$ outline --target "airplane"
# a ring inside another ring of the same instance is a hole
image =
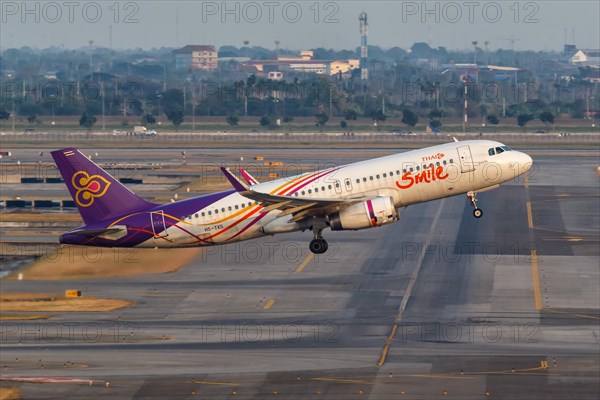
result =
[[[315,254],[327,252],[328,244],[323,237],[323,230],[329,228],[333,231],[358,230],[378,227],[398,221],[400,217],[399,209],[415,204],[453,196],[466,194],[476,218],[484,216],[477,202],[477,194],[493,189],[526,173],[532,166],[532,157],[498,142],[485,140],[457,141],[448,143],[260,183],[243,169],[241,180],[225,167],[221,170],[234,189],[165,204],[154,204],[139,197],[75,148],[65,148],[51,153],[85,224],[60,236],[60,243],[65,244],[106,247],[175,248],[220,245],[276,234],[309,230],[313,236],[308,248]]]

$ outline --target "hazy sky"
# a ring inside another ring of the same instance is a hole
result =
[[[0,0],[0,45],[2,49],[25,46],[44,48],[54,45],[74,48],[85,47],[91,39],[95,46],[111,46],[116,49],[133,48],[174,47],[188,44],[241,45],[245,39],[254,45],[274,48],[277,39],[281,48],[297,49],[321,47],[339,49],[352,49],[360,45],[358,14],[364,10],[369,16],[369,44],[387,48],[395,46],[408,48],[415,42],[424,41],[434,47],[444,46],[450,49],[472,49],[471,42],[477,40],[482,48],[487,40],[490,49],[510,48],[512,37],[515,50],[561,50],[566,39],[581,48],[600,48],[600,2],[596,0],[584,1],[372,1],[171,1],[51,1],[29,2]]]

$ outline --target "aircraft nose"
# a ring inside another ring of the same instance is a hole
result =
[[[530,170],[533,165],[533,161],[532,157],[525,153],[520,153],[518,162],[519,164],[520,173],[523,174]]]

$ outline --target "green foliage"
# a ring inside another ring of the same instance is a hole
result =
[[[493,115],[488,115],[486,118],[487,122],[490,124],[494,125],[498,125],[500,121],[498,117],[499,116]]]
[[[11,114],[4,109],[0,109],[0,120],[7,120],[9,119]]]
[[[93,126],[97,121],[97,120],[96,116],[86,111],[87,112],[84,112],[80,118],[79,123],[79,125],[85,127],[89,132]]]
[[[439,109],[435,109],[430,111],[429,116],[430,119],[438,119],[443,117],[443,110]]]
[[[293,122],[294,118],[291,116],[290,116],[287,115],[283,117],[283,122],[285,123],[289,123]]]
[[[547,125],[550,124],[554,124],[554,122],[555,118],[553,113],[547,110],[540,113],[539,118],[541,122]]]
[[[149,114],[144,114],[141,119],[141,123],[144,127],[145,126],[151,125],[156,123],[156,119],[153,115],[148,113]]]
[[[237,126],[239,123],[239,116],[235,112],[229,114],[226,119],[227,123],[232,126]]]
[[[342,129],[346,129],[348,125],[347,121],[345,120],[341,120],[340,122],[340,126]]]
[[[534,119],[534,118],[533,114],[527,113],[522,113],[517,116],[517,122],[519,126],[524,127],[525,127],[528,122]]]
[[[419,119],[418,115],[412,111],[407,108],[406,107],[403,111],[402,123],[403,123],[409,126],[413,127],[418,123]]]
[[[384,112],[380,109],[379,109],[375,111],[374,111],[371,116],[373,120],[374,121],[378,121],[382,122],[386,120],[387,119],[387,115],[383,113]]]
[[[178,109],[170,109],[165,111],[165,113],[167,117],[176,128],[177,129],[178,129],[184,119],[183,111]]]
[[[344,119],[348,121],[351,120],[357,120],[358,114],[356,110],[354,109],[347,109],[345,110],[344,111]]]
[[[433,129],[437,129],[441,127],[442,126],[442,122],[438,119],[432,119],[429,124],[429,126]]]
[[[268,116],[264,116],[260,118],[259,123],[261,126],[266,127],[270,126],[271,124],[271,120]]]
[[[316,125],[321,127],[325,126],[329,119],[329,116],[324,112],[320,112],[322,113],[318,113],[315,115],[316,121]]]

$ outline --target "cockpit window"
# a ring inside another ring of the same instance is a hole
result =
[[[494,148],[490,148],[488,151],[488,154],[491,156],[495,155],[495,151]]]
[[[505,151],[500,147],[496,147],[496,149],[495,149],[497,154],[503,153]]]
[[[506,151],[512,151],[512,149],[508,146],[502,146],[502,149]]]

